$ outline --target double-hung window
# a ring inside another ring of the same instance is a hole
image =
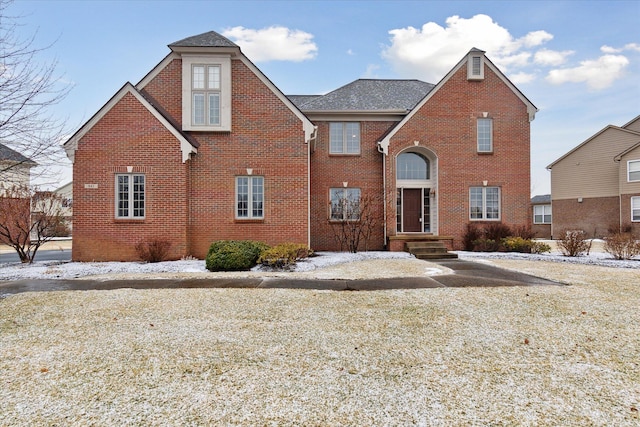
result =
[[[552,209],[551,205],[536,205],[533,207],[534,213],[534,224],[550,224],[552,217]]]
[[[477,151],[484,153],[489,153],[493,151],[492,123],[492,119],[484,118],[479,118],[477,121]]]
[[[355,221],[360,219],[360,188],[330,188],[330,219],[334,221]]]
[[[202,65],[198,64],[192,66],[192,125],[213,126],[220,125],[221,121],[220,109],[221,97],[221,69],[220,65]]]
[[[264,178],[259,176],[241,176],[236,178],[236,218],[241,219],[264,219]]]
[[[360,154],[360,122],[330,122],[330,154]]]
[[[635,222],[640,222],[640,197],[631,197],[631,213],[632,221]]]
[[[628,161],[628,182],[640,181],[640,160],[634,160],[632,161]]]
[[[470,187],[470,220],[500,220],[500,192],[499,187]]]
[[[144,219],[145,215],[145,175],[141,174],[116,174],[116,218],[121,218]]]

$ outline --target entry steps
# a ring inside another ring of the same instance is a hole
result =
[[[446,259],[458,258],[457,254],[448,252],[446,246],[442,241],[434,240],[430,240],[426,241],[414,241],[406,242],[405,245],[406,250],[417,258],[423,260]]]

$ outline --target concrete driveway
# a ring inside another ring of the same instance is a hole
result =
[[[69,280],[25,280],[0,282],[0,297],[26,292],[81,290],[108,290],[125,288],[140,289],[183,288],[267,288],[332,290],[341,291],[357,291],[457,287],[535,286],[558,286],[563,284],[533,276],[479,263],[455,259],[436,261],[435,262],[454,271],[455,274],[424,277],[409,277],[357,280],[344,280],[294,279],[267,277],[263,278],[169,279],[119,280],[100,281],[79,279]]]

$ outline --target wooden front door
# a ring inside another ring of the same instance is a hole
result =
[[[422,223],[422,189],[403,189],[402,206],[402,210],[403,232],[423,232]]]

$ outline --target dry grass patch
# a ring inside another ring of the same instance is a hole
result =
[[[257,425],[383,425],[387,424],[458,425],[637,425],[640,402],[640,300],[638,271],[563,264],[557,272],[550,263],[499,260],[494,263],[573,284],[566,287],[481,288],[367,292],[243,289],[129,290],[19,294],[0,301],[0,425],[213,425],[218,424]]]

